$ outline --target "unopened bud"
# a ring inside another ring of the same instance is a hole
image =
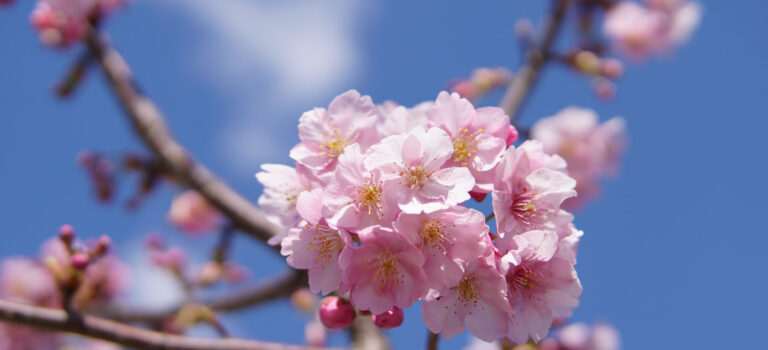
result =
[[[98,240],[95,247],[93,253],[94,256],[102,256],[106,254],[109,250],[111,243],[111,239],[107,236],[105,235],[101,235]]]
[[[90,260],[89,256],[85,253],[81,252],[77,252],[72,255],[70,261],[71,259],[72,268],[73,266],[76,270],[83,271],[87,267],[90,261]]]
[[[319,317],[321,321],[327,328],[336,329],[345,328],[352,324],[356,315],[353,305],[345,299],[334,296],[324,298],[319,309]]]
[[[399,307],[395,306],[391,309],[383,313],[376,315],[372,316],[373,323],[379,328],[383,329],[387,329],[394,328],[399,326],[403,323],[404,317],[404,313]]]
[[[315,307],[317,303],[317,296],[308,289],[306,288],[301,288],[292,293],[291,298],[291,302],[295,308],[301,311],[307,312],[311,312]]]
[[[595,75],[601,73],[601,61],[599,57],[594,53],[590,51],[583,50],[578,53],[574,56],[573,63],[576,69],[586,74]]]
[[[74,229],[71,225],[67,224],[60,226],[59,233],[59,237],[61,241],[66,245],[64,246],[70,247],[72,243],[74,240],[75,234]]]
[[[510,125],[510,126],[506,141],[506,146],[508,147],[512,145],[519,138],[519,134],[516,128],[515,127]]]
[[[606,100],[612,100],[616,95],[616,88],[613,82],[607,79],[603,78],[598,78],[593,81],[593,87],[596,95],[599,99]]]
[[[611,58],[607,58],[602,60],[601,68],[601,72],[604,77],[611,79],[616,79],[620,78],[623,74],[624,68],[622,62],[616,59]]]
[[[478,202],[481,202],[486,198],[487,194],[487,193],[480,192],[474,191],[470,191],[469,193],[472,199],[473,199]]]

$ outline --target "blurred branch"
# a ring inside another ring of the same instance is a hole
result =
[[[266,302],[289,296],[295,290],[307,285],[307,275],[305,270],[294,270],[253,287],[205,301],[199,303],[217,312],[225,312],[234,311]],[[181,309],[182,304],[168,309],[154,310],[143,310],[132,307],[113,307],[102,310],[99,313],[113,320],[124,322],[139,322],[153,324],[158,324]]]
[[[571,0],[554,0],[554,6],[544,24],[544,30],[540,42],[531,44],[526,55],[526,61],[523,66],[518,69],[511,83],[507,89],[500,105],[513,122],[519,111],[537,80],[541,69],[551,58],[550,51],[552,45],[561,26],[567,9]]]
[[[97,32],[93,29],[84,41],[91,54],[97,61],[128,116],[137,134],[146,145],[167,167],[185,183],[201,194],[240,230],[264,242],[268,240],[278,232],[279,228],[267,220],[260,210],[218,178],[202,164],[194,159],[192,155],[173,138],[162,113],[152,101],[138,90],[128,66],[119,53],[110,45],[101,40]]]
[[[281,344],[249,340],[196,338],[164,334],[119,323],[91,316],[84,316],[80,322],[73,322],[63,310],[56,310],[0,300],[0,320],[3,321],[51,331],[72,333],[119,344],[123,346],[140,349],[175,350],[307,350],[321,348]]]
[[[391,348],[388,340],[384,334],[373,324],[371,317],[359,315],[355,319],[350,329],[352,341],[352,350],[387,350]]]
[[[439,335],[430,331],[428,331],[427,346],[427,350],[438,350]]]

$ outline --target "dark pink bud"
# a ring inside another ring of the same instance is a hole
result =
[[[624,68],[622,62],[616,59],[610,58],[602,59],[601,70],[602,75],[608,78],[612,79],[616,79],[620,78],[623,74]]]
[[[82,252],[76,252],[71,256],[71,260],[72,266],[76,269],[81,271],[86,269],[85,268],[89,265],[90,259],[88,255]]]
[[[481,202],[486,198],[487,194],[487,193],[478,192],[474,191],[470,191],[469,193],[472,199],[473,199],[478,202]]]
[[[475,90],[471,82],[467,80],[462,80],[454,83],[450,88],[451,91],[458,93],[461,97],[472,100],[475,96]]]
[[[62,242],[65,243],[66,246],[70,246],[75,236],[74,229],[71,225],[67,224],[60,226],[59,233],[59,237]]]
[[[511,146],[518,139],[519,135],[519,134],[515,127],[510,125],[510,127],[506,141],[506,143],[507,147]]]
[[[614,83],[607,79],[603,78],[597,78],[593,83],[594,90],[596,95],[599,99],[606,100],[611,100],[615,98],[616,94],[616,87]]]
[[[100,236],[96,243],[93,254],[96,256],[100,256],[104,255],[108,252],[111,245],[111,240],[108,236],[104,235]]]
[[[334,329],[339,329],[348,327],[352,323],[356,316],[355,310],[351,303],[345,299],[333,296],[324,298],[319,309],[319,316],[321,321],[327,328]]]
[[[154,250],[164,250],[166,246],[166,244],[164,240],[161,235],[156,233],[152,233],[147,236],[144,241],[144,245],[149,249]]]
[[[372,319],[375,325],[379,328],[383,329],[387,329],[394,328],[400,326],[403,322],[404,318],[404,314],[401,308],[395,306],[388,311],[377,315],[373,315]]]

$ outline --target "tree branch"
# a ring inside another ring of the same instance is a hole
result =
[[[115,343],[128,347],[140,349],[159,350],[305,350],[322,348],[280,344],[250,340],[197,338],[164,334],[119,323],[91,316],[83,316],[80,322],[72,322],[64,311],[44,308],[0,300],[0,321],[13,323],[51,331],[71,333]]]
[[[500,105],[513,122],[519,111],[537,80],[541,69],[550,59],[550,49],[559,30],[563,21],[570,0],[553,0],[555,1],[553,10],[545,21],[545,28],[540,43],[535,43],[531,44],[526,55],[526,62],[523,66],[519,68],[505,93]]]
[[[206,301],[199,303],[217,312],[230,312],[288,296],[294,291],[305,286],[307,282],[307,275],[305,270],[294,270],[250,288],[238,291]],[[98,312],[100,314],[113,320],[123,322],[137,322],[153,324],[157,324],[174,314],[184,305],[178,305],[171,308],[159,310],[144,310],[133,307],[120,307],[114,306]]]
[[[439,335],[430,331],[428,331],[427,345],[426,349],[429,350],[438,350]]]
[[[352,350],[387,350],[391,348],[388,339],[384,335],[373,323],[370,316],[357,315],[350,329],[352,341]]]
[[[228,217],[237,228],[260,240],[265,242],[278,232],[279,228],[267,220],[260,210],[218,178],[203,165],[195,160],[189,152],[172,137],[162,113],[151,100],[139,92],[133,79],[130,70],[120,54],[112,47],[101,40],[96,30],[91,30],[85,41],[86,46],[97,61],[128,116],[137,134],[158,159],[162,161],[172,172],[203,196],[224,215]]]

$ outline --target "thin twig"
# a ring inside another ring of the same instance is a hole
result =
[[[288,296],[297,289],[306,286],[307,280],[306,271],[294,270],[267,281],[249,289],[241,290],[206,301],[199,303],[216,312],[231,312]],[[167,309],[155,310],[144,310],[133,307],[119,307],[115,306],[99,311],[98,313],[113,320],[124,322],[138,322],[152,324],[158,324],[180,310],[184,305],[178,305]]]
[[[430,331],[428,331],[427,345],[426,349],[429,350],[438,350],[439,335]]]
[[[0,321],[29,326],[39,329],[76,334],[106,341],[137,349],[162,350],[305,350],[322,348],[280,344],[250,340],[198,338],[170,335],[130,326],[112,321],[91,316],[84,316],[81,323],[71,321],[63,310],[56,310],[0,300]]]
[[[500,105],[513,122],[514,121],[520,109],[527,98],[539,75],[541,69],[550,57],[550,50],[553,43],[564,19],[570,0],[555,0],[554,7],[549,16],[545,21],[545,26],[543,34],[539,43],[535,43],[530,46],[526,55],[526,63],[518,69],[501,102]]]
[[[249,201],[236,192],[199,162],[180,144],[172,137],[162,113],[153,102],[139,91],[132,77],[130,70],[120,54],[111,46],[103,42],[96,31],[91,31],[85,40],[86,45],[99,64],[110,85],[117,96],[138,135],[159,160],[163,162],[177,176],[203,196],[235,225],[240,230],[264,242],[279,232],[279,228],[267,220],[260,210]]]

